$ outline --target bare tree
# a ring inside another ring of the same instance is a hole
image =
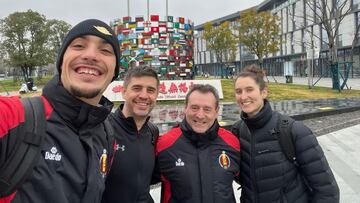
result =
[[[291,18],[296,26],[305,27],[304,31],[310,34],[311,41],[309,44],[311,49],[314,50],[314,38],[318,39],[321,44],[327,45],[329,52],[329,64],[337,69],[338,57],[338,39],[340,34],[339,30],[344,18],[352,12],[352,0],[303,0],[304,6],[304,12],[299,12],[302,13],[298,15],[296,11],[290,12]],[[319,33],[315,33],[314,26],[319,26]],[[354,38],[353,45],[357,43],[357,39]],[[333,80],[336,73],[332,72]],[[333,82],[333,88],[338,86],[334,85],[334,79]],[[357,37],[356,35],[353,37]]]

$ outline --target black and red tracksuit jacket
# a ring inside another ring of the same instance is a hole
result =
[[[232,186],[233,180],[239,176],[240,146],[238,138],[229,131],[219,127],[217,120],[212,127],[204,134],[196,134],[184,120],[179,127],[174,128],[164,135],[159,137],[156,152],[158,168],[162,181],[162,192],[161,203],[236,203]]]
[[[154,202],[150,194],[150,186],[155,165],[155,161],[154,136],[151,131],[149,125],[155,125],[149,122],[149,116],[140,130],[138,130],[135,121],[133,117],[125,117],[122,112],[123,105],[121,105],[115,112],[110,114],[109,119],[114,129],[117,146],[112,165],[111,170],[106,181],[106,188],[103,195],[102,203],[117,203],[121,202],[128,203],[152,203]]]
[[[105,185],[105,174],[101,171],[100,164],[100,158],[106,154],[109,158],[113,154],[114,144],[113,139],[107,136],[103,122],[106,119],[112,108],[113,104],[104,97],[100,103],[102,106],[97,107],[85,103],[75,98],[66,91],[59,83],[57,75],[44,87],[42,99],[45,109],[47,122],[46,125],[46,133],[41,148],[41,154],[37,163],[34,168],[32,173],[23,184],[19,187],[15,193],[7,197],[0,198],[0,203],[29,203],[91,203],[100,202]],[[15,97],[0,97],[0,165],[6,162],[2,158],[11,153],[11,146],[8,145],[10,136],[16,136],[16,130],[20,125],[24,125],[25,115],[25,111],[19,98]],[[107,159],[107,166],[110,166],[110,158]]]

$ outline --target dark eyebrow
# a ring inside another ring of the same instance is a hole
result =
[[[156,90],[156,88],[151,86],[148,86],[147,88],[152,90]]]

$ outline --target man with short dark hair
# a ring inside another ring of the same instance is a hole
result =
[[[159,138],[156,151],[158,167],[163,185],[161,201],[163,203],[177,202],[186,203],[206,203],[210,202],[223,203],[236,203],[232,185],[234,179],[239,175],[240,150],[240,146],[238,138],[230,132],[220,127],[217,120],[219,108],[219,97],[215,88],[210,85],[195,84],[186,96],[185,105],[185,117],[179,127],[174,128]]]
[[[151,180],[155,165],[155,151],[154,147],[159,132],[156,126],[149,121],[149,114],[156,104],[156,100],[159,92],[159,80],[157,74],[152,68],[146,67],[133,67],[128,70],[124,79],[122,95],[125,101],[115,112],[110,115],[110,120],[114,128],[117,145],[112,167],[106,182],[106,189],[103,196],[103,203],[123,202],[130,203],[149,203],[154,201],[149,193]]]
[[[105,121],[114,104],[101,95],[112,80],[118,76],[119,46],[117,39],[113,31],[106,23],[93,19],[81,22],[71,29],[63,41],[56,64],[59,74],[54,76],[44,87],[40,101],[43,105],[46,117],[45,126],[46,130],[41,146],[41,152],[34,167],[29,175],[16,191],[11,194],[1,196],[0,202],[25,203],[29,202],[44,203],[79,203],[100,202],[105,185],[105,180],[110,164],[114,143],[112,137],[107,131]],[[13,154],[17,152],[18,142],[32,142],[35,140],[27,140],[28,135],[22,135],[25,124],[29,122],[26,118],[24,106],[18,97],[0,97],[0,170],[5,165],[13,163]],[[1,179],[1,186],[13,184],[7,180]],[[39,120],[40,115],[34,115]],[[14,170],[21,170],[21,167]]]

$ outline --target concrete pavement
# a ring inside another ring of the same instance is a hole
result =
[[[318,137],[317,137],[320,144],[326,156],[330,166],[334,174],[340,189],[340,203],[360,203],[360,157],[359,159],[360,152],[360,124],[354,126],[337,131]],[[151,194],[154,199],[156,203],[160,203],[160,187],[151,190]],[[239,187],[234,183],[234,189],[236,197],[237,202],[239,202],[240,191],[236,189]]]
[[[360,152],[360,124],[354,126],[337,131],[318,137],[318,140],[325,154],[334,174],[338,184],[340,188],[340,203],[360,203],[360,157],[359,159]]]

